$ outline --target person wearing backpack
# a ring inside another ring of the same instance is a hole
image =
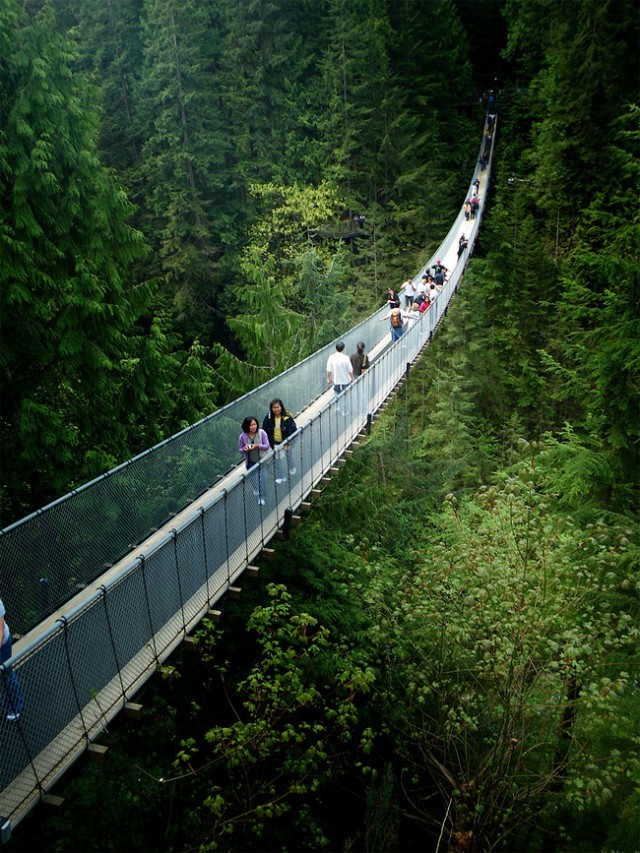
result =
[[[361,341],[357,345],[356,352],[351,355],[350,358],[353,372],[354,380],[363,375],[369,367],[369,359],[366,353],[366,343]],[[366,399],[365,384],[360,381],[356,391],[356,403],[358,413],[364,415],[366,411]]]
[[[369,360],[365,351],[366,347],[365,342],[359,342],[357,345],[357,350],[350,357],[354,378],[356,378],[363,374],[369,366]]]
[[[382,321],[386,320],[390,321],[391,335],[392,342],[398,341],[404,332],[405,322],[405,313],[400,308],[400,303],[396,301],[388,314],[381,318]]]

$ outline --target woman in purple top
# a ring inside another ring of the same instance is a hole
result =
[[[242,431],[238,439],[238,451],[244,455],[247,469],[251,470],[259,463],[261,454],[270,449],[269,439],[265,431],[259,427],[259,422],[257,418],[249,416],[242,421]],[[266,491],[263,471],[260,467],[259,471],[253,471],[250,477],[254,494],[258,499],[259,505],[264,506],[266,502],[264,496]]]

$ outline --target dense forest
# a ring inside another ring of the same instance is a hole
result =
[[[118,721],[104,736],[112,748],[106,765],[82,765],[67,783],[68,813],[23,821],[12,845],[22,850],[446,850],[634,851],[640,838],[639,495],[640,432],[639,20],[632,0],[0,0],[1,373],[2,523],[7,524],[176,431],[312,352],[382,303],[385,290],[412,273],[449,230],[473,171],[488,89],[500,89],[497,158],[479,244],[443,327],[365,443],[239,602],[228,603],[221,626],[202,623],[197,654],[177,654],[147,691],[143,722]],[[342,239],[353,215],[365,216],[364,238]]]

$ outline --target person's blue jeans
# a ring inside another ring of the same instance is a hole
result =
[[[334,392],[336,399],[348,388],[350,383],[345,384],[334,384]],[[342,409],[338,406],[335,411],[341,412],[346,415],[348,412],[346,401],[342,405]]]
[[[7,713],[20,714],[24,707],[24,695],[18,677],[12,669],[2,673],[2,686],[3,690],[2,705],[2,716],[6,717]],[[10,638],[0,646],[0,664],[4,664],[12,655],[12,638]]]
[[[283,446],[280,444],[274,444],[275,458],[275,466],[276,478],[285,481],[288,479],[288,475],[295,473],[295,463],[291,455],[290,446]]]
[[[404,331],[404,326],[397,327],[391,326],[391,334],[392,342],[399,340],[402,335]]]
[[[264,467],[260,466],[258,462],[248,463],[247,468],[249,474],[248,478],[254,493],[258,497],[263,499],[266,498],[266,484]]]

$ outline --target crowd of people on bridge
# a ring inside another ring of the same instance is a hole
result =
[[[260,506],[265,506],[267,492],[264,468],[259,465],[260,460],[271,450],[276,451],[275,474],[275,485],[283,485],[298,472],[286,441],[298,430],[293,414],[288,411],[281,398],[275,398],[270,402],[269,410],[260,428],[259,419],[255,416],[246,416],[242,422],[241,432],[238,438],[237,449],[243,456],[253,492]],[[339,341],[327,361],[326,370],[327,383],[333,386],[335,397],[339,398],[352,382],[365,373],[369,366],[369,357],[366,352],[366,344],[362,341],[357,344],[356,351],[350,356],[346,355],[344,342]],[[336,410],[340,414],[348,414],[347,409],[338,404]],[[280,444],[284,446],[280,452]]]
[[[242,431],[238,439],[238,451],[243,454],[255,496],[262,507],[266,504],[265,474],[258,462],[271,450],[275,450],[298,430],[293,416],[286,409],[282,400],[276,397],[271,403],[261,428],[257,417],[246,417],[242,423]],[[435,302],[444,287],[449,271],[439,258],[436,263],[427,268],[418,282],[409,277],[398,290],[390,286],[387,292],[388,311],[380,320],[389,323],[392,343],[398,340]],[[340,340],[327,360],[326,371],[327,383],[333,386],[336,399],[340,398],[352,382],[364,373],[369,365],[365,342],[359,342],[355,353],[349,356],[345,353],[345,344]],[[471,186],[471,191],[463,206],[465,221],[474,220],[480,207],[480,179],[476,177]],[[295,466],[287,462],[289,451],[285,444],[285,454],[276,454],[276,484],[281,485],[297,472]],[[496,117],[495,113],[489,112],[480,161],[480,171],[485,169],[489,158]],[[459,237],[457,255],[458,262],[470,244],[467,237],[463,232]],[[335,412],[344,415],[348,414],[345,406],[338,401]]]
[[[397,293],[394,288],[388,288],[387,297],[388,313],[382,317],[380,321],[388,321],[390,325],[392,342],[398,340],[404,332],[408,328],[428,310],[435,301],[444,286],[449,271],[439,258],[435,263],[424,272],[419,283],[410,278],[405,281]],[[464,248],[468,245],[465,237]],[[401,300],[405,300],[403,306]]]

